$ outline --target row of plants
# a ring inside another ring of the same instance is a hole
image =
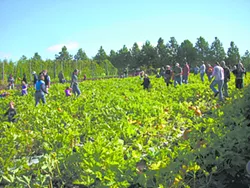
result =
[[[249,77],[245,81],[246,87],[242,90],[234,90],[234,81],[230,82],[230,97],[221,103],[214,97],[207,80],[203,85],[198,76],[191,75],[189,84],[176,87],[166,87],[163,79],[151,78],[152,86],[150,92],[143,90],[141,85],[142,81],[137,77],[123,79],[91,80],[80,83],[82,94],[78,97],[65,97],[64,90],[66,85],[54,84],[50,89],[50,93],[46,96],[47,104],[34,107],[34,89],[29,87],[28,96],[20,96],[20,91],[12,90],[10,97],[0,100],[0,114],[4,113],[9,101],[15,101],[19,119],[17,123],[9,123],[3,118],[0,125],[0,151],[0,184],[7,187],[71,187],[75,186],[90,187],[225,187],[241,173],[249,159],[247,145],[249,132],[248,128],[249,122]]]

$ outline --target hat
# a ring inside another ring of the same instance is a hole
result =
[[[32,74],[36,74],[35,70],[34,72],[33,70]]]

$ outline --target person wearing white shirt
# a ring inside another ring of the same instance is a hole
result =
[[[200,73],[201,81],[204,82],[204,77],[206,69],[206,67],[204,63],[205,62],[201,62],[203,63],[200,68]]]
[[[214,93],[215,98],[219,93],[219,99],[222,100],[223,100],[223,94],[222,90],[224,82],[224,69],[220,66],[221,65],[217,62],[213,70],[212,77],[214,77],[214,79],[210,85],[210,87]],[[218,90],[216,89],[215,88],[216,85],[218,85]]]

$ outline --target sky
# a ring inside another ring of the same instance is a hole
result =
[[[96,55],[101,45],[108,55],[111,49],[117,51],[125,45],[129,48],[136,42],[141,46],[147,39],[155,46],[161,36],[166,44],[170,39],[170,37],[175,37],[179,44],[188,38],[195,46],[198,37],[202,36],[211,44],[217,36],[223,44],[226,53],[232,40],[240,50],[242,56],[246,50],[250,50],[250,0],[140,0],[62,0],[0,0],[0,59],[6,58],[15,61],[19,59],[23,55],[29,58],[33,56],[35,52],[38,52],[44,60],[48,58],[53,59],[61,50],[62,46],[66,46],[71,54],[75,55],[78,49],[82,48],[90,58]]]

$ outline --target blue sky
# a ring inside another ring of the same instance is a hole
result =
[[[158,39],[162,37],[166,43],[173,35],[180,44],[183,40],[188,39],[194,44],[199,36],[204,37],[210,44],[216,36],[222,41],[226,53],[231,40],[239,47],[241,54],[250,49],[250,0],[175,0],[128,0],[124,1],[118,0],[32,0],[0,0],[0,59],[7,58],[7,59],[18,60],[23,54],[29,58],[37,51],[44,59],[49,58],[53,59],[60,50],[63,45],[67,46],[70,53],[74,55],[79,48],[83,48],[89,57],[94,56],[102,45],[108,55],[111,49],[116,51],[121,49],[124,44],[130,49],[135,41],[141,45],[148,39],[152,44],[156,44]]]

